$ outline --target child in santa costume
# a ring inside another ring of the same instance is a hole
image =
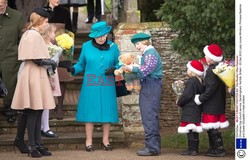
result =
[[[202,128],[200,123],[201,121],[201,106],[198,106],[193,100],[196,94],[200,94],[204,92],[204,88],[202,84],[202,78],[204,71],[204,69],[202,63],[196,60],[191,60],[193,61],[188,62],[187,67],[188,68],[187,73],[190,78],[185,82],[185,87],[183,92],[179,99],[177,101],[177,105],[181,107],[182,111],[180,127],[179,125],[178,129],[178,133],[185,133],[187,134],[188,142],[188,149],[181,152],[182,155],[193,155],[193,156],[198,154],[199,136],[199,132],[202,132]]]
[[[204,93],[195,96],[195,101],[197,105],[202,104],[202,122],[201,124],[203,129],[207,130],[209,141],[209,148],[205,155],[209,156],[218,157],[225,156],[225,151],[223,145],[222,137],[219,129],[228,127],[229,123],[226,119],[225,113],[226,95],[226,87],[224,83],[220,80],[218,76],[214,74],[213,70],[219,62],[223,60],[222,49],[216,44],[212,44],[207,46],[203,49],[208,67],[204,81],[205,85],[205,89]]]

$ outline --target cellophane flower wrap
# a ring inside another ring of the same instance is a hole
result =
[[[62,54],[63,49],[60,47],[56,45],[55,45],[52,44],[48,46],[49,56],[50,54],[51,60],[54,60],[57,64],[59,63],[59,59]],[[47,69],[48,74],[50,77],[54,75],[54,72],[51,66],[50,67],[48,64]]]
[[[224,62],[220,62],[213,71],[225,84],[227,87],[232,88],[235,86],[235,67],[233,62],[227,61],[222,61]]]
[[[177,96],[178,99],[181,95],[183,91],[185,86],[184,87],[184,82],[182,80],[178,80],[173,83],[172,84],[172,88],[174,92]]]
[[[58,45],[59,46],[63,49],[63,53],[62,53],[65,61],[66,60],[72,61],[73,60],[74,46],[74,34],[71,32],[65,30],[65,32],[60,34],[55,38]]]
[[[51,45],[48,46],[48,49],[50,57],[52,58],[56,56],[57,58],[58,54],[60,54],[59,56],[59,58],[61,54],[60,53],[62,53],[63,49],[60,47],[56,45],[51,44]]]

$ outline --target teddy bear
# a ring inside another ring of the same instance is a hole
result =
[[[139,75],[136,73],[130,73],[126,71],[123,71],[122,67],[120,68],[115,70],[114,73],[117,76],[121,76],[122,74],[126,82],[126,87],[128,91],[133,91],[139,92],[141,88],[139,79]],[[141,56],[131,53],[124,53],[119,56],[119,61],[120,65],[129,65],[134,67],[138,67],[140,66],[140,62]]]

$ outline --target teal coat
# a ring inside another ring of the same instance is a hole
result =
[[[92,45],[92,41],[90,40],[82,45],[81,53],[77,63],[74,66],[75,70],[74,75],[84,72],[84,76],[81,90],[78,105],[77,111],[76,120],[80,122],[107,123],[118,123],[118,111],[116,95],[115,87],[114,82],[114,75],[108,76],[104,74],[106,69],[115,65],[118,69],[118,60],[119,54],[118,46],[114,43],[108,40],[108,44],[110,44],[110,48],[107,50],[100,50]]]

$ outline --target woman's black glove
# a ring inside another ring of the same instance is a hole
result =
[[[54,72],[57,66],[57,64],[54,60],[46,59],[36,59],[31,61],[35,62],[34,63],[40,66],[47,65],[51,65],[51,66]]]
[[[115,73],[113,72],[117,69],[114,67],[110,67],[105,70],[105,75],[110,75]]]
[[[72,63],[72,62],[68,60],[63,60],[65,61],[59,61],[58,67],[64,68],[68,68],[71,67]]]
[[[72,66],[71,66],[67,68],[67,71],[73,74],[74,74],[75,70],[76,69]]]

